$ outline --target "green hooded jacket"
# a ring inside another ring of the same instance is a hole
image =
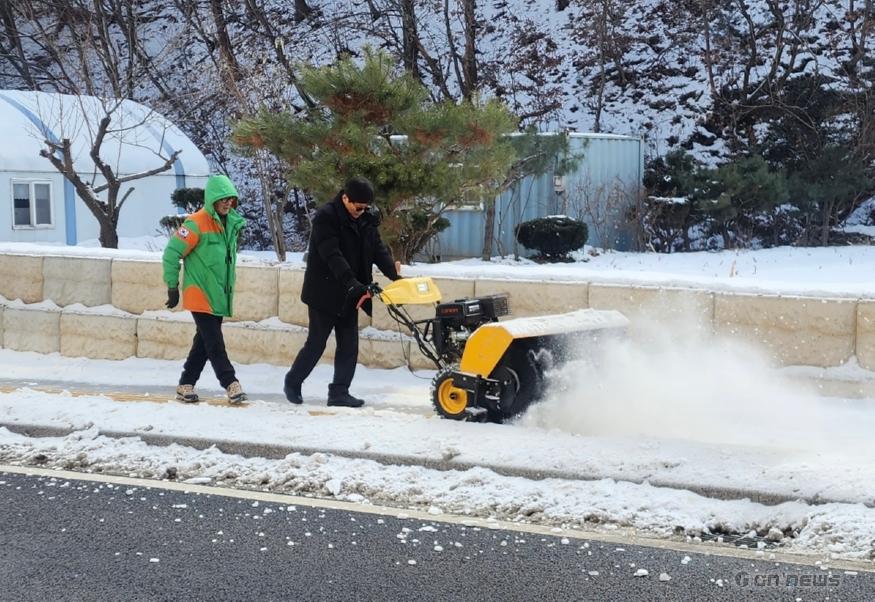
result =
[[[188,217],[168,243],[163,254],[163,280],[169,288],[178,288],[180,260],[184,262],[184,280],[182,290],[183,308],[190,311],[230,317],[233,310],[233,298],[236,275],[236,260],[238,235],[246,223],[236,210],[238,193],[230,179],[222,174],[208,177],[205,189],[204,207]],[[224,224],[214,207],[215,201],[230,197],[234,199]]]

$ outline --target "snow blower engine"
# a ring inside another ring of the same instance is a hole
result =
[[[504,294],[462,299],[441,303],[441,294],[430,276],[399,279],[382,288],[375,283],[370,286],[370,294],[381,299],[391,317],[409,330],[422,353],[436,365],[438,371],[432,382],[432,402],[439,416],[452,419],[502,422],[521,413],[544,393],[546,371],[570,358],[572,352],[606,334],[623,332],[629,321],[619,312],[585,309],[563,314],[500,320],[509,314],[508,294]],[[435,317],[419,320],[412,318],[405,305],[435,305]]]

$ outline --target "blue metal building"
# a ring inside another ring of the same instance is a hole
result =
[[[516,243],[514,235],[515,226],[527,220],[552,215],[565,215],[586,222],[589,230],[588,245],[619,250],[632,250],[635,245],[635,228],[629,214],[638,204],[643,172],[643,146],[641,138],[609,134],[573,133],[570,137],[570,154],[580,158],[573,170],[563,176],[556,176],[552,173],[524,179],[513,188],[502,194],[496,202],[496,216],[493,237],[493,256],[517,253],[524,257],[533,253]],[[455,208],[444,213],[451,225],[438,236],[423,253],[423,260],[480,257],[484,238],[485,214],[481,205]]]

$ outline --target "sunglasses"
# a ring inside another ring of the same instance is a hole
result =
[[[362,212],[367,210],[370,204],[365,203],[361,203],[350,201],[348,201],[349,205],[357,212]]]

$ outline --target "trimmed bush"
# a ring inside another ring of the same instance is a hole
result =
[[[173,215],[168,215],[161,218],[159,224],[163,232],[171,236],[177,231],[187,217],[201,208],[204,203],[204,190],[201,188],[177,188],[171,195],[171,201],[174,206],[183,210],[184,213]]]
[[[552,216],[536,219],[521,223],[516,229],[515,234],[518,242],[526,248],[537,251],[543,259],[552,262],[567,261],[569,253],[583,247],[588,238],[588,229],[586,223],[564,216]]]
[[[171,196],[171,201],[173,205],[188,214],[194,213],[202,207],[204,203],[204,189],[200,188],[179,188],[174,190]]]

